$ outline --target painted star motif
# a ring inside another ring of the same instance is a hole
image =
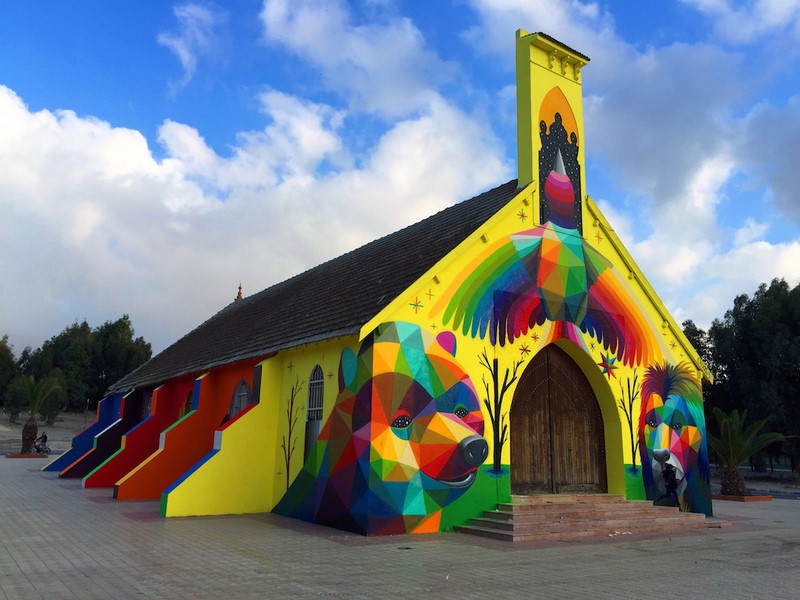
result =
[[[602,372],[606,375],[609,380],[613,377],[616,378],[616,374],[614,372],[618,367],[614,364],[617,360],[616,357],[611,356],[610,353],[601,354],[601,362],[596,364],[601,367]]]
[[[292,361],[291,360],[287,366],[289,373],[292,373],[294,368],[294,365]]]
[[[437,329],[437,325],[436,323],[432,323],[430,326],[431,331],[432,330],[436,330]]]
[[[331,381],[334,375],[334,374],[330,369],[329,372],[327,374],[328,379]]]
[[[595,235],[596,243],[599,244],[604,240],[604,238],[599,230],[598,230]]]
[[[590,348],[590,350],[594,350],[596,347],[596,345],[594,341],[592,341],[589,346]]]
[[[521,222],[525,222],[527,219],[527,215],[524,210],[525,209],[521,209],[517,214],[517,215]]]
[[[540,340],[540,336],[536,333],[535,332],[531,335],[531,339],[535,342],[537,342]]]
[[[527,356],[531,353],[530,347],[526,344],[522,344],[519,349],[522,357],[526,357]]]
[[[433,298],[434,296],[434,294],[430,288],[426,293],[425,295],[427,296],[429,300]]]
[[[419,310],[423,308],[424,305],[422,303],[417,296],[416,298],[415,296],[415,301],[409,304],[414,310],[415,314],[417,314]]]

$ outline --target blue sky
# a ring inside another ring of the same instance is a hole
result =
[[[588,2],[552,0],[461,0],[429,2],[381,0],[235,0],[228,2],[24,2],[0,4],[0,333],[7,334],[17,353],[28,345],[36,347],[70,323],[86,319],[95,326],[128,312],[138,332],[160,350],[232,300],[241,281],[247,295],[517,176],[513,44],[516,28],[546,32],[593,59],[583,72],[588,188],[674,316],[706,327],[732,305],[733,298],[777,277],[800,283],[800,202],[793,180],[800,130],[800,0]]]

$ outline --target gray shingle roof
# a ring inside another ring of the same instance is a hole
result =
[[[516,179],[480,195],[450,207],[428,218],[315,267],[253,295],[232,303],[144,364],[112,385],[108,391],[117,392],[161,383],[177,376],[205,371],[213,367],[257,356],[262,356],[302,344],[357,333],[361,327],[514,197],[518,193]]]

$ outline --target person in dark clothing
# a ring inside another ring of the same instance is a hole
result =
[[[665,464],[662,475],[665,485],[665,493],[658,498],[657,502],[667,497],[671,496],[675,502],[675,506],[680,506],[677,494],[677,480],[676,473],[673,466],[670,464]]]
[[[36,438],[35,442],[43,446],[46,445],[48,438],[46,432],[43,432],[42,435],[37,438]]]

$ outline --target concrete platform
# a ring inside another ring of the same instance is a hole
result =
[[[553,541],[511,544],[454,533],[367,538],[271,515],[174,519],[159,518],[157,502],[115,502],[107,490],[82,489],[78,481],[57,479],[55,475],[38,471],[45,461],[0,458],[0,599],[5,599],[252,598],[656,598],[797,598],[800,584],[800,501],[783,499],[757,503],[715,502],[716,516],[731,523],[730,527],[654,537],[632,534],[563,542]]]

